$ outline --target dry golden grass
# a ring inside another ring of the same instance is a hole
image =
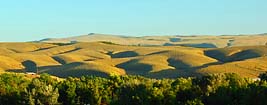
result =
[[[95,34],[88,35],[84,35],[66,38],[52,39],[43,41],[41,42],[60,43],[68,43],[74,40],[80,42],[92,42],[103,41],[112,42],[117,44],[128,45],[164,45],[165,43],[176,44],[198,44],[207,43],[213,45],[214,45],[218,48],[223,48],[228,46],[228,42],[233,39],[231,46],[245,46],[264,45],[267,41],[267,35],[258,35],[260,34],[252,35],[226,35],[222,36],[208,35],[185,36],[174,36],[176,35],[168,36],[153,36],[135,37],[131,37],[123,36],[111,35],[101,34],[93,33]],[[178,38],[181,40],[177,41],[172,41],[173,38]],[[188,45],[191,46],[193,45]]]
[[[0,62],[1,66],[0,67],[0,71],[14,69],[22,69],[23,67],[21,63],[22,62],[20,62],[16,60],[6,56],[1,56],[0,54]]]
[[[25,43],[22,42],[18,43],[0,43],[0,48],[4,48],[17,53],[29,52],[39,50],[49,48],[54,47],[57,45],[42,43]]]
[[[52,57],[45,55],[36,54],[20,53],[16,53],[14,54],[9,54],[8,57],[12,58],[17,61],[20,62],[26,61],[27,60],[31,60],[35,62],[38,66],[43,66],[56,65],[60,65],[60,63],[59,63],[52,58]]]
[[[206,55],[217,59],[223,62],[235,61],[239,60],[243,60],[253,58],[264,56],[266,56],[267,54],[267,46],[243,46],[241,47],[236,47],[224,48],[216,49],[206,50],[205,53]]]
[[[218,65],[215,65],[209,66],[205,68],[200,69],[198,72],[203,73],[207,73],[211,74],[216,73],[236,73],[242,75],[240,76],[249,77],[257,77],[259,74],[267,71],[267,57],[259,57],[261,58],[248,59],[248,60],[232,62]]]
[[[44,67],[44,69],[41,69],[41,72],[43,72],[58,76],[59,77],[65,77],[72,76],[77,77],[85,75],[89,75],[104,76],[111,75],[109,74],[124,75],[125,73],[125,71],[121,69],[105,64],[97,62],[84,62],[86,63],[78,62],[72,62],[74,63],[65,64],[67,65],[58,66]]]
[[[267,46],[236,47],[216,49],[206,49],[186,47],[176,46],[163,46],[153,47],[131,46],[106,44],[98,42],[85,42],[83,43],[79,43],[68,45],[62,45],[60,46],[55,44],[41,43],[0,43],[0,72],[7,72],[7,70],[20,71],[24,68],[21,63],[27,60],[31,60],[37,63],[40,72],[50,74],[61,77],[74,76],[76,77],[84,75],[106,76],[112,74],[122,75],[131,74],[143,75],[144,76],[156,78],[164,78],[168,77],[172,78],[184,76],[194,76],[199,74],[197,73],[213,73],[234,72],[246,77],[255,77],[260,73],[267,71],[267,60],[266,56],[267,52]],[[206,52],[212,52],[210,54]]]

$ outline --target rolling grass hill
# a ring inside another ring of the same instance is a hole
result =
[[[111,43],[99,42],[92,42],[68,43],[64,44],[56,43],[32,43],[0,43],[0,72],[24,72],[25,67],[21,63],[27,60],[34,61],[37,65],[40,73],[48,73],[55,76],[62,77],[72,76],[75,77],[79,77],[83,75],[92,75],[104,77],[111,74],[122,75],[140,75],[155,78],[169,78],[193,76],[205,75],[206,74],[233,72],[245,77],[257,77],[259,73],[267,71],[267,46],[244,46],[238,47],[216,48],[199,48],[180,46],[137,46],[119,45]]]
[[[104,34],[90,33],[91,34],[64,38],[49,38],[38,41],[41,42],[56,43],[85,42],[94,42],[103,41],[110,42],[123,45],[128,45],[149,46],[184,46],[200,48],[220,48],[238,46],[246,46],[265,45],[267,42],[267,36],[266,34],[244,35],[222,35],[218,36],[212,35],[197,35],[185,36],[179,35],[151,36],[133,37],[129,36],[113,35]]]

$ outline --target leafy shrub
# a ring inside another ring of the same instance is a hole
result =
[[[204,76],[199,78],[188,78],[166,79],[152,79],[139,76],[118,76],[114,75],[107,78],[103,78],[90,76],[84,76],[80,78],[74,78],[70,77],[60,81],[47,74],[43,74],[35,78],[27,78],[23,75],[13,74],[0,74],[0,104],[25,105],[52,105],[56,104],[71,105],[81,104],[100,105],[178,105],[231,105],[267,105],[267,81],[264,80],[260,81],[253,81],[252,79],[242,78],[235,74],[221,74]]]

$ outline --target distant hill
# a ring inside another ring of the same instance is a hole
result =
[[[170,78],[181,77],[196,76],[206,74],[232,72],[240,74],[245,77],[256,77],[261,73],[267,71],[267,47],[263,45],[259,46],[246,46],[238,47],[216,48],[195,48],[183,46],[137,46],[119,45],[111,43],[101,42],[90,42],[68,43],[63,44],[61,43],[36,43],[30,42],[28,43],[0,43],[0,72],[24,72],[24,67],[21,63],[26,60],[30,60],[36,63],[41,73],[48,73],[55,76],[64,77],[71,76],[78,77],[84,75],[95,75],[104,77],[111,74],[124,75],[140,75],[153,78]],[[113,38],[118,36],[109,36]]]
[[[89,33],[91,34],[71,37],[65,38],[48,38],[40,40],[39,42],[55,43],[86,42],[94,42],[103,41],[110,42],[123,45],[129,45],[150,46],[184,46],[202,48],[221,48],[225,47],[242,46],[264,45],[267,43],[267,36],[266,34],[246,35],[223,35],[219,36],[205,35],[198,35],[184,36],[180,35],[160,36],[148,36],[136,37],[117,35],[100,34],[94,33]]]

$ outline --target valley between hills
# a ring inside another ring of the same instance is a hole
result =
[[[199,76],[207,74],[226,73],[236,73],[244,77],[256,78],[259,74],[267,71],[267,45],[240,46],[213,48],[198,48],[190,46],[181,46],[177,45],[173,46],[147,46],[125,45],[117,44],[109,42],[77,42],[73,43],[39,42],[19,42],[9,43],[0,43],[0,73],[12,72],[23,73],[25,72],[25,68],[22,64],[23,61],[30,60],[36,63],[40,73],[47,73],[59,77],[66,77],[70,76],[75,77],[79,77],[85,75],[89,75],[105,77],[109,75],[139,75],[152,78],[171,78],[182,77]]]

